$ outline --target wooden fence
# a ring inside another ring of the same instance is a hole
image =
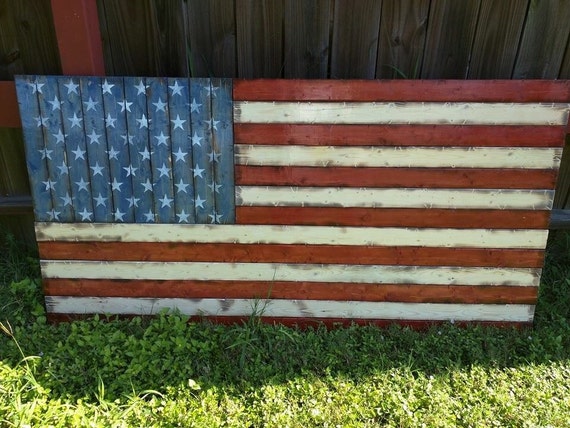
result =
[[[358,0],[316,0],[312,1],[278,0],[55,0],[14,1],[0,0],[0,80],[10,81],[15,74],[93,74],[94,69],[112,75],[219,77],[347,78],[378,79],[403,78],[444,79],[570,79],[570,2],[563,0]],[[32,218],[26,196],[29,192],[25,169],[22,139],[18,124],[13,86],[0,82],[0,212],[0,224],[33,241]],[[570,207],[570,162],[566,154],[562,161],[555,208]],[[77,56],[68,44],[83,43],[90,46],[99,38],[103,40],[102,53],[86,60]],[[93,67],[78,64],[81,60]],[[66,15],[73,8],[75,15]]]

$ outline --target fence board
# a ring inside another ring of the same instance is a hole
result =
[[[418,78],[423,58],[429,6],[429,0],[384,0],[382,4],[382,12],[376,71],[376,78]]]
[[[521,34],[528,4],[528,0],[508,0],[499,2],[492,0],[482,0],[478,26],[476,31],[468,77],[472,79],[493,79],[500,78],[507,79],[511,76],[515,61],[517,49]]]
[[[356,2],[348,0],[335,0],[334,13],[334,23],[332,40],[331,55],[330,77],[334,79],[356,78],[365,79],[374,79],[376,66],[376,58],[378,47],[378,37],[382,2],[374,0],[363,0]]]
[[[465,79],[468,72],[470,55],[475,31],[477,24],[477,18],[481,0],[469,0],[458,2],[454,0],[433,0],[431,4],[424,59],[421,73],[421,77],[425,79]]]

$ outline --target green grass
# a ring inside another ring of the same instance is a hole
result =
[[[13,240],[4,245],[0,263],[0,322],[0,426],[160,426],[239,427],[388,426],[399,427],[466,426],[559,427],[570,426],[570,234],[558,233],[551,237],[534,329],[521,330],[444,325],[422,332],[401,328],[352,327],[329,330],[323,328],[302,330],[264,325],[253,316],[245,325],[223,326],[204,323],[188,324],[182,315],[162,315],[152,320],[92,320],[56,325],[45,324],[36,259]]]

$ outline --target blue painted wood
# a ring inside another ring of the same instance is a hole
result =
[[[119,77],[109,77],[103,78],[101,87],[104,111],[105,134],[107,142],[112,195],[113,199],[113,222],[134,222],[134,207],[131,202],[133,195],[133,188],[132,177],[130,173],[130,147],[133,140],[128,132],[127,123],[127,113],[129,104],[125,104],[125,99],[123,83],[123,79]]]
[[[45,149],[43,137],[43,125],[47,121],[40,113],[37,95],[43,92],[44,85],[36,81],[38,76],[16,76],[15,82],[25,142],[26,161],[30,182],[34,208],[35,221],[49,221],[53,218],[51,189],[52,184],[49,178],[47,163],[43,155]]]
[[[114,218],[112,204],[111,179],[110,175],[108,154],[101,85],[101,79],[97,77],[82,77],[80,81],[81,98],[82,102],[84,119],[83,124],[87,142],[89,172],[93,201],[93,221],[98,222],[112,222]]]
[[[152,180],[154,192],[154,212],[156,216],[155,221],[159,223],[176,223],[175,208],[175,200],[172,180],[173,176],[171,154],[171,143],[168,101],[168,78],[147,78],[146,82],[149,92],[147,108],[149,118],[150,152],[142,152],[138,154],[150,159],[152,168]]]
[[[211,110],[210,91],[211,93],[210,79],[190,79],[191,121],[193,164],[193,176],[195,191],[195,201],[196,223],[213,223],[211,217],[214,213],[215,209],[215,205],[214,192],[211,187],[213,180],[213,162],[210,161],[208,154],[212,151]],[[196,108],[191,108],[193,104]]]
[[[235,222],[235,197],[234,170],[232,98],[232,79],[212,79],[212,114],[213,150],[208,154],[214,166],[214,187],[215,209],[212,219],[217,223],[231,224]]]
[[[57,86],[60,94],[62,125],[65,143],[65,151],[69,168],[68,170],[72,202],[74,209],[74,220],[80,222],[94,221],[93,212],[92,195],[88,170],[88,156],[83,125],[82,106],[78,79],[73,79],[66,77],[57,77]]]
[[[132,197],[129,202],[131,208],[134,208],[134,216],[135,222],[140,223],[147,221],[148,217],[144,215],[152,212],[154,207],[153,192],[146,191],[145,187],[148,179],[152,182],[151,162],[149,158],[140,155],[141,153],[150,152],[149,139],[149,124],[147,108],[147,94],[148,88],[146,84],[146,79],[140,78],[124,77],[125,103],[125,109],[127,113],[127,126],[129,134],[132,138],[132,143],[128,145],[130,154],[130,164],[127,171],[132,181],[133,190]]]

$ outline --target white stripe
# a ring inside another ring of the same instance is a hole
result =
[[[315,123],[334,124],[346,123],[359,124],[457,124],[546,125],[566,125],[568,113],[569,104],[513,103],[433,103],[410,102],[404,103],[364,102],[259,102],[238,101],[234,103],[234,118],[236,123],[300,123],[311,124]]]
[[[236,206],[273,206],[344,207],[397,208],[427,208],[470,209],[527,209],[548,210],[552,208],[554,191],[542,190],[464,189],[370,188],[296,187],[278,186],[242,186],[236,188]]]
[[[292,244],[393,246],[458,247],[481,248],[514,248],[543,249],[546,244],[548,230],[437,229],[433,228],[416,229],[400,228],[302,226],[246,225],[186,225],[164,224],[116,224],[94,223],[90,224],[70,223],[36,223],[36,236],[39,241],[57,241],[152,242],[223,243],[255,244],[259,243]]]
[[[270,283],[274,281],[364,283],[377,284],[428,284],[445,285],[449,284],[470,285],[538,286],[540,269],[526,268],[436,267],[373,265],[353,265],[331,264],[324,265],[306,264],[183,262],[126,262],[122,261],[110,262],[88,261],[42,261],[42,273],[45,278],[123,279],[134,280],[196,280],[211,281],[222,280],[245,281],[262,281]]]
[[[559,167],[562,148],[505,148],[471,147],[467,148],[455,147],[342,147],[334,146],[301,146],[243,145],[237,144],[235,148],[235,164],[248,165],[273,166],[355,167],[393,167],[474,168],[512,168],[551,169]]]
[[[532,322],[535,306],[529,305],[454,304],[381,302],[302,300],[274,300],[224,299],[140,298],[113,298],[46,296],[47,312],[65,314],[88,314],[95,313],[118,314],[153,315],[165,309],[175,309],[186,315],[223,316],[246,316],[255,315],[271,317],[294,317],[405,320],[489,321],[522,322]]]

